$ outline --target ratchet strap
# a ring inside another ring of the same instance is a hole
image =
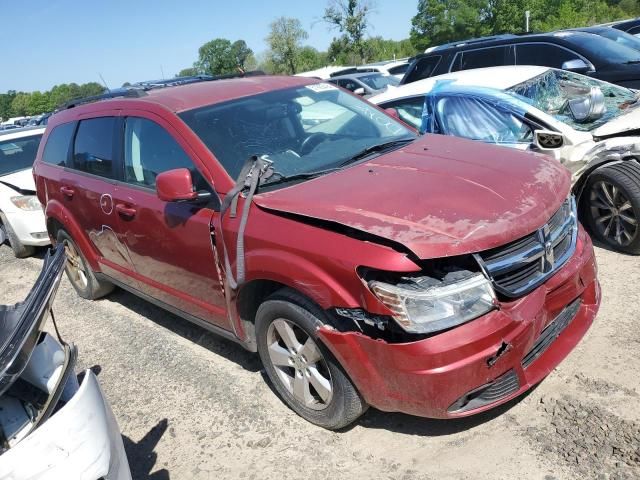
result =
[[[244,234],[253,197],[259,185],[261,178],[270,176],[274,171],[270,168],[273,162],[263,157],[251,156],[241,170],[235,185],[226,195],[221,205],[220,216],[220,222],[221,228],[224,215],[230,208],[230,218],[235,218],[237,214],[237,208],[238,198],[242,192],[246,190],[244,205],[240,217],[240,222],[237,235],[236,256],[236,275],[234,276],[231,268],[222,227],[220,233],[223,247],[225,275],[228,286],[233,290],[243,283],[245,278]]]

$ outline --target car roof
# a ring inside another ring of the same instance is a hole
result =
[[[346,79],[356,79],[373,75],[378,75],[383,76],[380,72],[376,71],[374,72],[367,72],[353,73],[342,75],[331,77],[331,80]],[[373,68],[371,67],[366,67],[369,68]]]
[[[4,130],[0,131],[0,141],[13,140],[25,137],[34,136],[34,135],[43,134],[46,128],[45,126],[32,126],[30,127],[25,127],[16,129]]]
[[[235,99],[287,88],[303,86],[318,83],[317,79],[303,77],[283,76],[271,76],[262,75],[256,76],[206,81],[181,85],[157,88],[142,92],[136,97],[120,97],[100,99],[94,102],[80,105],[61,112],[55,115],[59,118],[66,116],[63,112],[73,111],[79,114],[86,112],[96,112],[113,108],[116,103],[120,109],[124,102],[131,102],[131,106],[146,103],[156,104],[176,113],[208,105],[221,103]]]
[[[428,78],[396,87],[369,99],[372,102],[376,104],[392,100],[426,94],[431,90],[437,81],[444,80],[455,80],[456,84],[490,88],[505,90],[548,71],[550,67],[534,66],[516,66],[510,65],[458,71]]]

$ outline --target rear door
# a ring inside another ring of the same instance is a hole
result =
[[[139,112],[124,118],[123,164],[122,181],[117,196],[114,200],[116,209],[120,209],[122,232],[138,277],[141,291],[182,311],[230,330],[230,325],[227,319],[223,292],[217,270],[211,241],[211,227],[217,205],[217,197],[213,189],[200,174],[192,159],[195,154],[174,129],[163,119],[147,112]],[[190,169],[196,190],[208,190],[215,199],[209,204],[183,203],[167,203],[157,197],[155,183],[158,174],[177,168]]]
[[[60,180],[56,194],[83,231],[90,243],[97,251],[102,272],[116,280],[133,286],[137,286],[131,275],[133,271],[131,262],[120,232],[120,221],[115,209],[114,200],[117,196],[117,184],[119,147],[117,132],[120,122],[115,110],[104,116],[82,119],[77,124],[72,143],[69,165],[60,175]]]

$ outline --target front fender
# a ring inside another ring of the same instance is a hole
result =
[[[97,260],[99,255],[97,251],[89,241],[83,230],[73,217],[65,206],[60,202],[51,198],[46,204],[45,213],[48,230],[50,227],[50,220],[54,220],[60,224],[73,239],[94,272],[99,272],[100,268]],[[48,231],[53,244],[56,241],[55,232]]]

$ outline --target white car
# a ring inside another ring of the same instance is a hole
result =
[[[58,332],[52,312],[52,306],[66,261],[64,249],[60,248],[45,254],[43,269],[32,290],[22,303],[0,306],[0,437],[0,478],[9,480],[86,479],[132,480],[119,428],[109,405],[92,371],[87,369],[80,384],[75,373],[77,353],[75,346],[64,341]],[[49,316],[54,326],[55,335],[43,331]]]
[[[627,253],[640,254],[640,94],[635,91],[571,72],[538,66],[505,66],[455,72],[407,84],[370,98],[371,102],[385,109],[422,132],[451,135],[521,149],[547,153],[555,157],[572,172],[573,190],[580,202],[580,216],[596,238],[611,248]]]
[[[32,167],[45,127],[16,129],[0,133],[0,245],[8,241],[16,257],[24,257],[32,255],[36,246],[44,246],[50,243],[42,207],[36,196],[34,179],[32,173]]]

